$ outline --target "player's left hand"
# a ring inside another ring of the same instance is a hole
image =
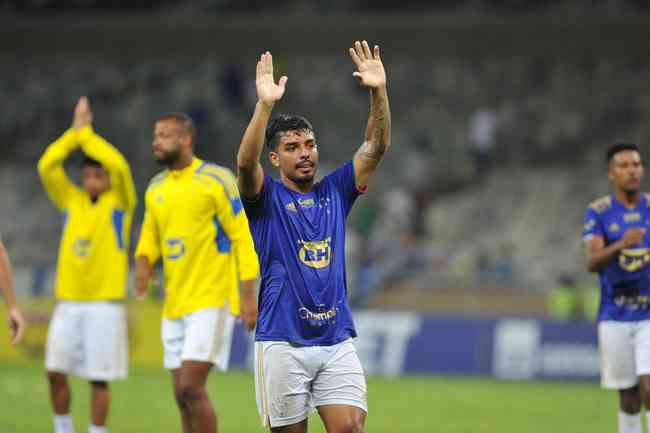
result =
[[[361,42],[355,41],[353,48],[349,48],[350,55],[358,70],[352,74],[359,82],[363,86],[371,88],[379,88],[386,85],[386,74],[380,56],[379,46],[375,45],[372,53],[366,40]]]
[[[13,308],[9,310],[9,326],[11,334],[11,343],[16,344],[22,339],[26,328],[26,322],[21,313],[17,308]]]

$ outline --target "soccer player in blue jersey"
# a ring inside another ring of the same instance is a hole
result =
[[[370,112],[363,143],[352,159],[315,183],[319,154],[314,128],[304,117],[281,115],[271,119],[272,107],[284,95],[287,77],[274,81],[272,57],[268,51],[257,62],[256,81],[258,99],[253,116],[244,134],[237,157],[238,179],[261,267],[261,280],[255,349],[256,391],[258,408],[263,422],[274,433],[301,433],[307,431],[307,417],[313,408],[317,409],[328,433],[363,432],[367,408],[365,376],[352,341],[356,334],[347,297],[344,257],[345,220],[356,198],[365,191],[367,183],[390,145],[391,120],[386,85],[386,77],[378,45],[371,49],[366,41],[358,42],[348,51],[357,69],[353,74],[370,95]],[[268,146],[270,163],[279,170],[280,179],[276,180],[264,173],[260,160],[265,142]]]
[[[650,267],[650,237],[647,230],[650,225],[650,194],[641,192],[641,182],[644,171],[639,149],[634,143],[616,143],[607,150],[608,175],[613,187],[613,193],[592,202],[586,210],[583,233],[588,269],[599,274],[601,289],[601,299],[598,317],[598,333],[601,356],[601,383],[603,388],[619,390],[620,408],[618,416],[618,433],[642,433],[641,405],[650,410]],[[650,421],[650,411],[646,415]]]

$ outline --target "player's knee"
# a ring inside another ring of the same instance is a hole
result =
[[[339,433],[362,433],[364,432],[364,428],[362,420],[358,419],[349,419],[342,427],[342,428]]]
[[[48,371],[47,373],[47,377],[49,382],[51,386],[63,386],[67,385],[67,378],[65,374],[54,372]]]
[[[189,405],[202,397],[203,391],[200,385],[187,384],[181,383],[178,387],[176,391],[176,398],[178,402],[182,405]]]
[[[108,388],[108,382],[104,381],[91,381],[90,383],[93,388],[99,390],[107,390]]]
[[[633,388],[622,390],[620,392],[620,404],[621,410],[627,413],[638,413],[640,409],[641,405],[641,393],[639,387],[633,387]]]

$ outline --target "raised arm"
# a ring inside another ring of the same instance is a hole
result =
[[[135,188],[129,165],[121,153],[103,138],[94,132],[92,125],[92,114],[87,97],[81,97],[75,109],[75,119],[79,118],[78,140],[84,153],[101,164],[106,169],[109,174],[112,188],[117,192],[121,199],[122,203],[126,210],[131,211],[135,208],[137,202]]]
[[[49,197],[56,206],[62,210],[66,208],[68,200],[70,196],[79,192],[79,188],[69,179],[65,172],[63,163],[72,152],[78,148],[77,132],[74,128],[70,128],[58,139],[49,145],[40,159],[38,163],[38,172],[44,187]]]
[[[0,240],[0,289],[7,305],[9,316],[9,323],[11,335],[11,342],[14,344],[20,341],[25,331],[26,324],[20,311],[17,306],[13,283],[10,261],[2,240]]]
[[[363,143],[355,155],[353,162],[357,187],[364,188],[379,164],[384,154],[390,146],[391,138],[391,117],[386,85],[387,81],[385,71],[381,60],[379,48],[376,44],[372,52],[367,42],[356,41],[353,48],[349,49],[350,56],[358,69],[353,74],[362,86],[369,88],[370,96],[370,111]]]
[[[258,100],[252,117],[242,139],[237,156],[237,181],[241,194],[248,199],[252,199],[258,196],[263,186],[264,174],[260,161],[265,139],[265,131],[271,115],[274,104],[282,98],[286,88],[287,76],[282,76],[276,85],[274,81],[272,56],[270,52],[262,54],[256,68],[256,84]]]

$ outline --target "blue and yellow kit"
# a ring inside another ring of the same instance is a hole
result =
[[[180,170],[166,170],[152,179],[145,195],[146,209],[139,242],[134,256],[146,256],[151,265],[162,257],[165,283],[165,300],[163,318],[175,319],[201,309],[223,307],[227,302],[232,314],[239,315],[239,281],[254,280],[259,273],[259,264],[249,229],[247,217],[243,210],[234,176],[228,169],[194,158],[189,166]]]
[[[640,244],[620,251],[616,258],[604,266],[599,272],[601,291],[601,299],[598,320],[631,321],[650,320],[650,194],[644,193],[635,207],[627,207],[621,203],[611,194],[594,201],[589,205],[585,213],[582,237],[585,242],[595,236],[602,237],[606,246],[611,244],[622,238],[626,230],[633,228],[645,229],[646,233]]]
[[[38,171],[48,196],[63,214],[64,222],[58,256],[55,295],[60,300],[83,301],[119,300],[125,297],[128,271],[128,253],[131,223],[136,202],[136,193],[129,166],[119,151],[93,131],[92,127],[87,126],[77,130],[71,128],[49,146],[38,163]],[[102,193],[94,203],[89,194],[71,181],[66,174],[62,164],[71,153],[79,148],[87,155],[100,163],[109,174],[111,187],[108,191]]]

